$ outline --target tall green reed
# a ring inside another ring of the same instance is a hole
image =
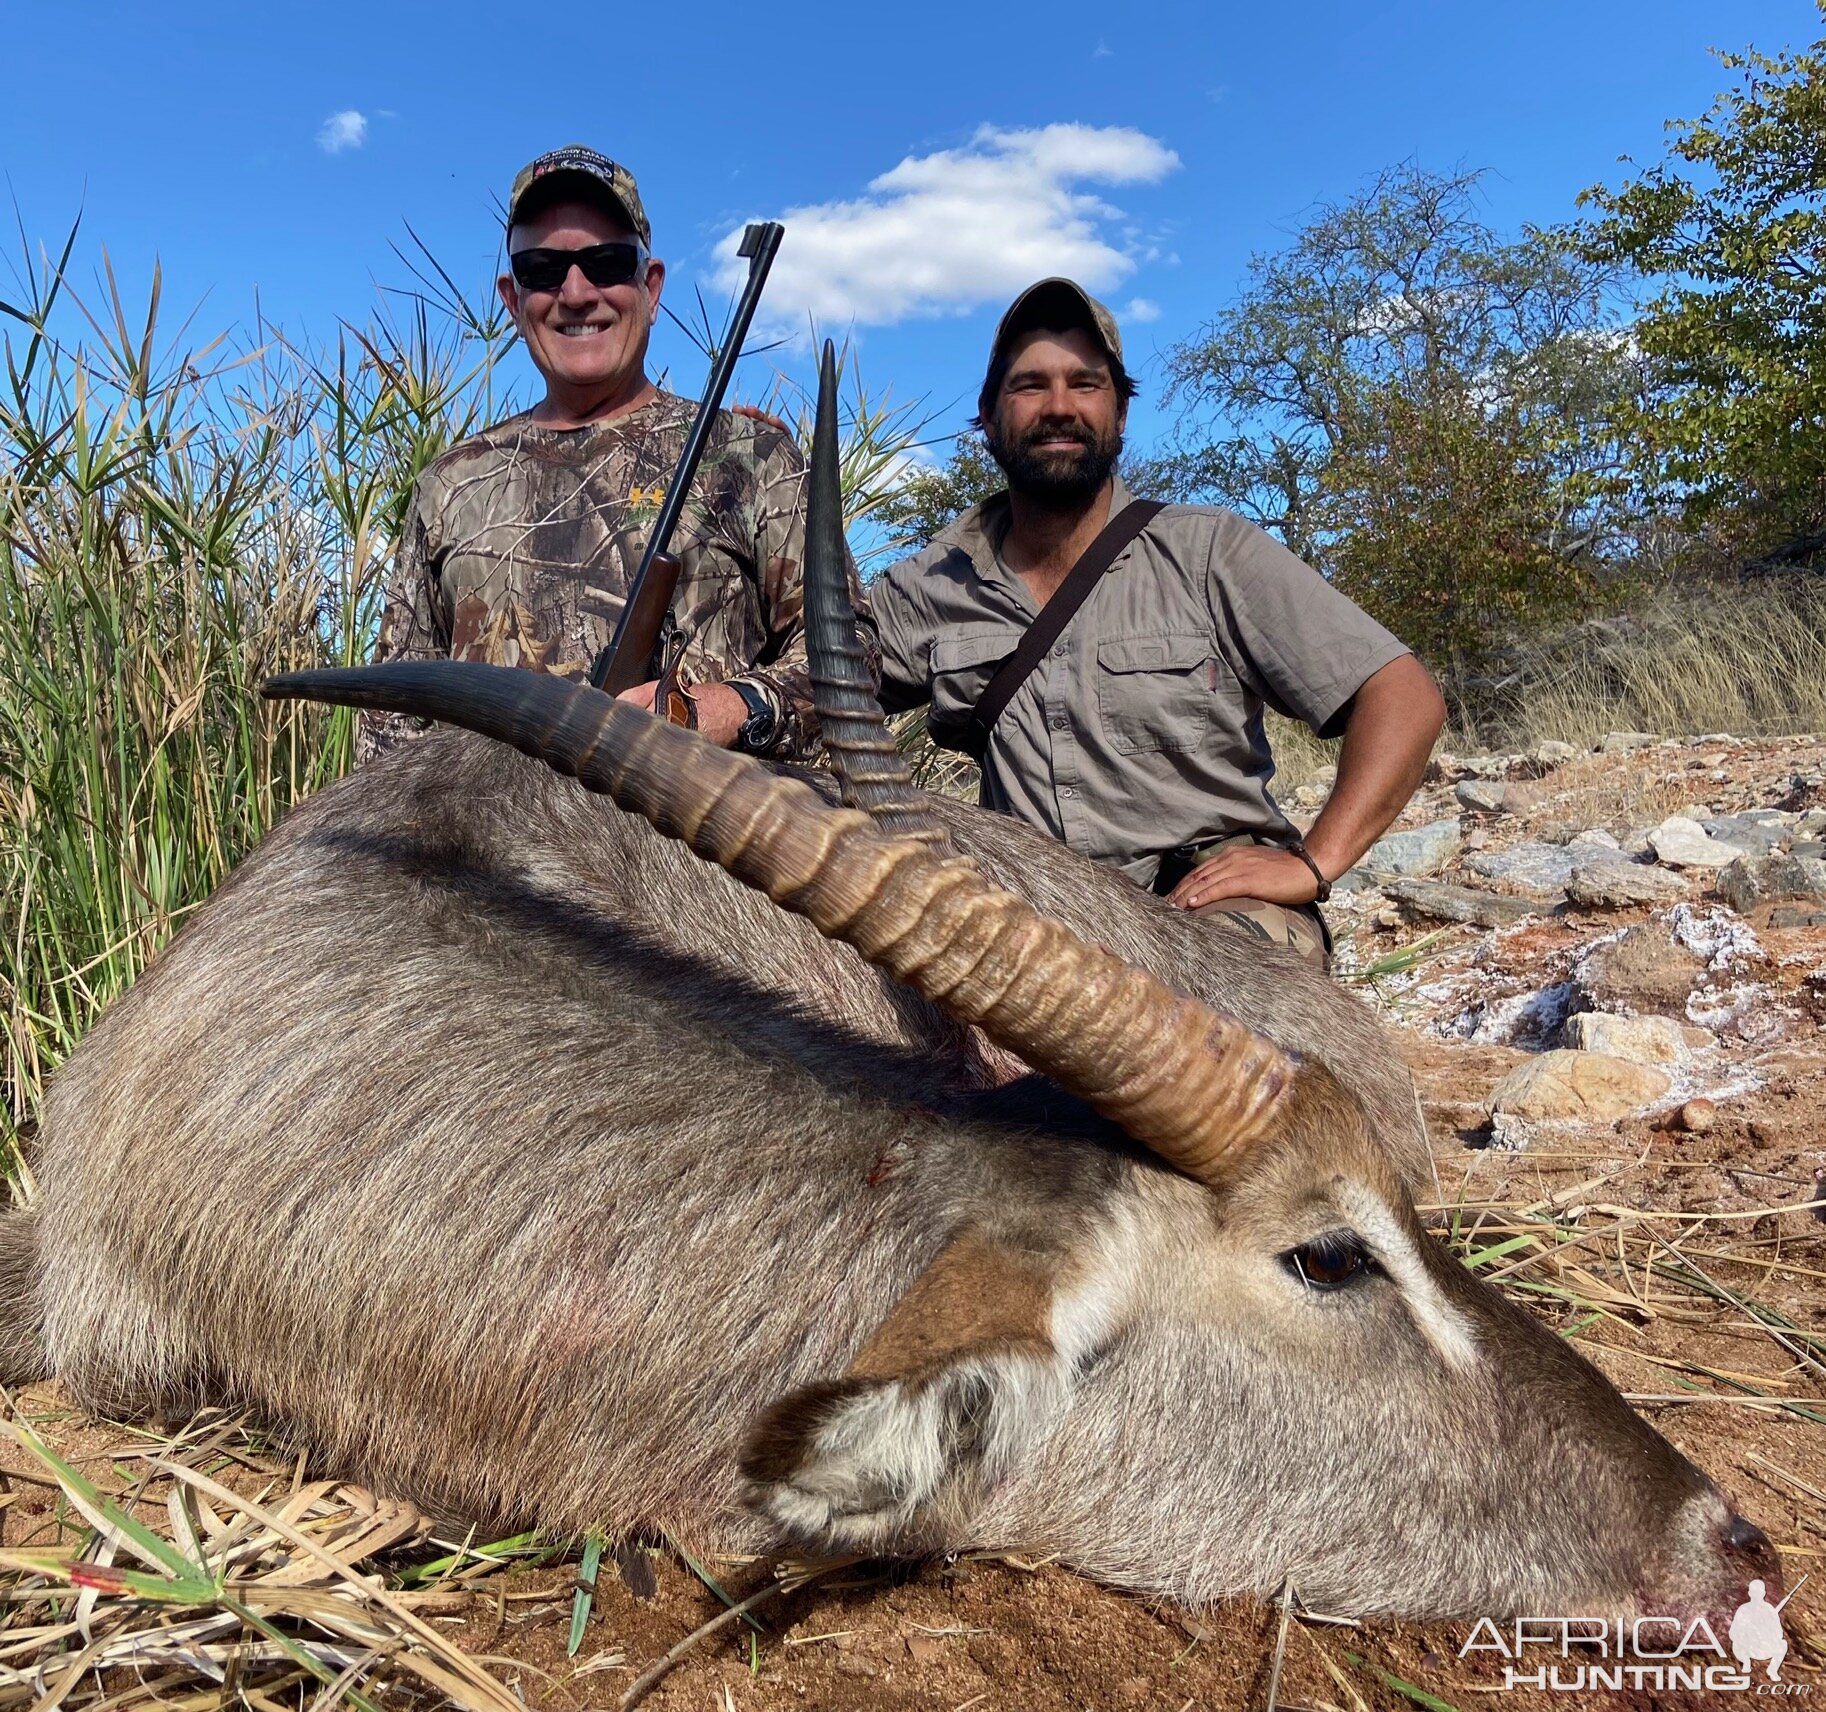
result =
[[[130,307],[106,259],[93,302],[82,301],[68,279],[75,229],[57,257],[24,258],[17,301],[0,299],[6,372],[0,391],[0,1174],[24,1171],[19,1139],[35,1120],[46,1079],[93,1019],[293,801],[347,770],[353,753],[350,712],[259,700],[257,684],[275,670],[358,662],[371,650],[382,583],[414,478],[432,456],[498,410],[493,373],[512,327],[456,302],[410,299],[319,353],[302,350],[257,320],[240,342],[165,334],[156,271],[144,303]]]

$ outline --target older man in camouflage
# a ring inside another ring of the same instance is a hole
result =
[[[546,388],[540,404],[446,450],[420,475],[383,610],[377,661],[450,657],[582,677],[612,633],[696,408],[653,385],[644,364],[665,278],[635,181],[625,167],[577,144],[533,160],[514,181],[508,209],[509,270],[497,285]],[[771,421],[720,412],[671,547],[683,564],[672,611],[688,638],[683,663],[699,730],[720,744],[779,759],[802,755],[816,738],[802,632],[803,459],[796,444]],[[418,729],[400,715],[365,715],[360,750],[366,760]],[[852,593],[868,637],[874,631],[852,570]],[[651,706],[653,684],[624,693]]]

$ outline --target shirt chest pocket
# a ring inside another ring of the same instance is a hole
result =
[[[1106,638],[1097,644],[1096,691],[1100,724],[1112,747],[1119,753],[1132,754],[1196,749],[1209,741],[1215,709],[1214,650],[1208,637],[1193,633]]]
[[[935,639],[931,648],[931,716],[941,726],[958,726],[968,719],[1001,662],[1013,652],[1020,640],[1020,632],[1000,626],[959,628]]]

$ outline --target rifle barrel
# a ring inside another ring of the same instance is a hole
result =
[[[751,323],[785,227],[778,222],[758,222],[747,225],[737,254],[749,260],[749,273],[740,300],[714,360],[707,385],[622,610],[614,635],[591,667],[590,683],[601,690],[623,643],[639,590],[648,578],[655,559],[666,553]]]

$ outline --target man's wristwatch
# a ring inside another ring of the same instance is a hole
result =
[[[748,710],[748,716],[737,733],[734,747],[752,754],[763,754],[772,744],[777,734],[779,719],[771,702],[757,687],[740,679],[729,679],[727,685],[740,696]]]
[[[1297,838],[1283,847],[1302,861],[1312,872],[1317,882],[1317,890],[1313,902],[1322,904],[1329,899],[1332,890],[1331,883],[1325,876],[1306,848],[1303,840]]]

